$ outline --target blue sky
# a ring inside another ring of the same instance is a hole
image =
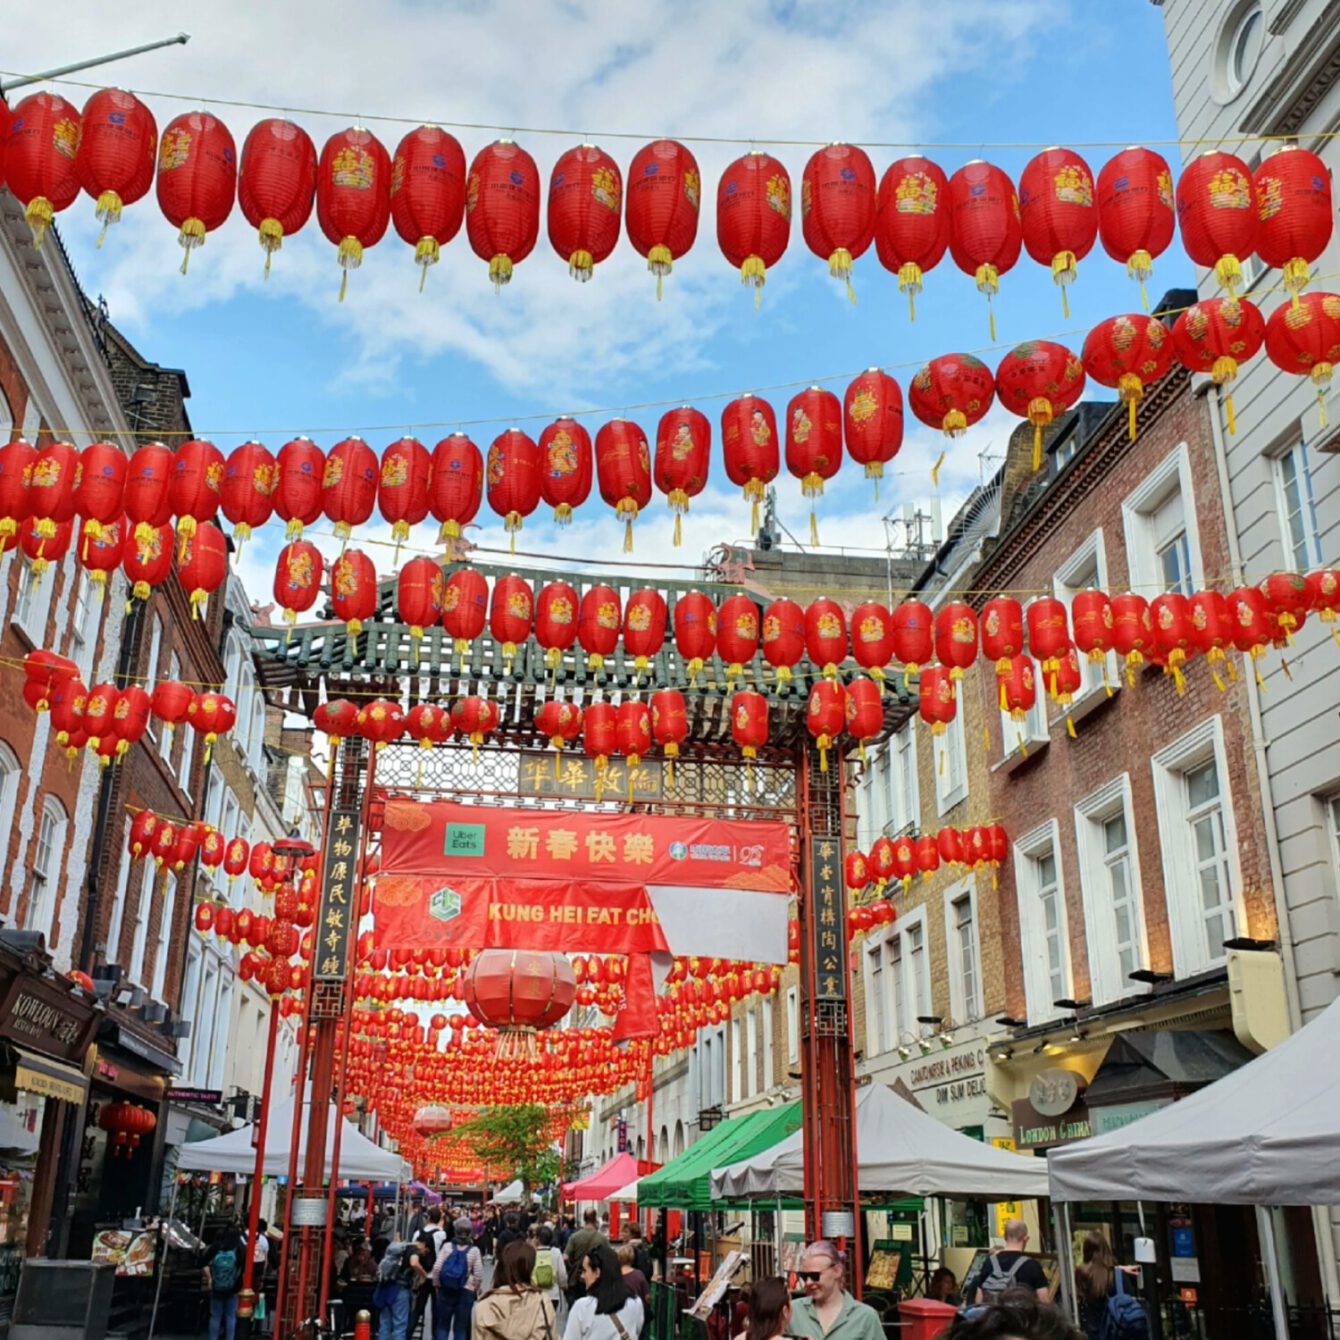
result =
[[[1016,176],[1035,150],[982,147],[1007,143],[1078,146],[1096,172],[1117,147],[1175,137],[1160,10],[1142,0],[1104,6],[1083,0],[952,0],[947,5],[685,0],[671,9],[596,1],[480,0],[467,5],[292,3],[192,9],[152,2],[127,13],[86,3],[30,13],[5,50],[10,69],[44,66],[190,28],[191,44],[127,61],[93,77],[132,88],[361,113],[391,151],[408,126],[378,121],[376,115],[574,129],[574,135],[517,134],[546,180],[556,156],[585,137],[600,143],[625,166],[642,141],[610,138],[608,132],[740,137],[745,143],[692,145],[703,170],[706,208],[694,251],[676,265],[663,299],[626,239],[589,285],[574,283],[544,235],[507,290],[495,297],[461,230],[419,295],[411,251],[391,231],[353,276],[342,306],[334,250],[313,223],[283,246],[267,284],[254,234],[238,211],[178,276],[179,250],[150,193],[96,252],[92,201],[83,197],[60,221],[82,281],[149,358],[188,371],[193,423],[225,449],[254,434],[274,448],[300,430],[327,446],[357,430],[380,452],[400,424],[442,422],[417,433],[429,446],[462,420],[497,419],[469,430],[482,449],[512,418],[658,401],[699,403],[716,425],[724,393],[845,374],[825,384],[841,395],[848,376],[870,365],[889,366],[902,384],[931,355],[988,346],[986,304],[948,257],[928,278],[915,321],[872,250],[856,266],[857,307],[804,245],[797,216],[788,253],[771,274],[759,313],[718,250],[711,208],[721,168],[749,147],[746,137],[919,144],[948,171],[985,156]],[[1000,344],[1061,337],[1077,351],[1089,326],[1140,301],[1123,269],[1095,248],[1072,290],[1069,322],[1046,269],[1024,259],[1004,280],[996,308]],[[879,513],[930,498],[929,467],[945,444],[909,416],[907,442],[876,510],[860,470],[847,461],[819,511],[825,542],[883,545]],[[746,538],[749,510],[725,481],[715,440],[713,482],[686,521],[684,548],[670,549],[670,520],[659,495],[638,527],[638,558],[693,563],[715,543]],[[950,448],[940,485],[946,518],[1001,450],[1013,420],[998,411]],[[528,521],[522,547],[619,558],[619,526],[596,494],[566,533]],[[250,549],[243,570],[254,597],[266,602],[275,540]],[[1194,276],[1177,243],[1157,266],[1151,297]],[[798,482],[780,479],[781,519],[799,536],[808,528]],[[203,102],[242,138],[261,112]],[[351,118],[295,113],[319,145]],[[501,524],[483,507],[478,542],[503,547]],[[797,185],[810,149],[776,148]],[[489,130],[456,130],[468,159],[493,137]],[[162,126],[191,104],[146,97]],[[660,409],[630,413],[653,436]],[[878,175],[899,152],[870,148]],[[372,549],[379,570],[390,567],[390,549]],[[790,392],[773,394],[779,418]],[[88,90],[62,88],[81,105]]]

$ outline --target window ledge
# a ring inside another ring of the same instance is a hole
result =
[[[1069,713],[1072,722],[1078,723],[1115,698],[1122,688],[1122,684],[1118,682],[1111,682],[1112,694],[1109,696],[1100,682],[1073,700]],[[1049,719],[1049,728],[1059,728],[1064,731],[1066,712],[1062,712]]]
[[[964,783],[943,796],[937,796],[937,817],[942,817],[966,799],[968,794],[968,785]]]
[[[1050,743],[1050,737],[1026,741],[1027,754],[1016,744],[1004,757],[991,765],[991,773],[1009,774],[1025,764],[1032,761],[1047,749]]]

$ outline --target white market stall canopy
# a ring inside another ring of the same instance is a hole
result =
[[[521,1180],[517,1179],[503,1188],[488,1202],[493,1205],[513,1205],[518,1204],[525,1199],[525,1186]]]
[[[1271,1206],[1340,1204],[1340,1069],[1335,1064],[1340,1005],[1338,1000],[1283,1043],[1188,1097],[1116,1131],[1052,1151],[1047,1161],[1053,1200],[1150,1200]]]
[[[177,1164],[178,1170],[250,1174],[255,1172],[254,1126],[249,1125],[221,1136],[180,1146]],[[381,1148],[362,1134],[352,1123],[344,1119],[337,1178],[359,1181],[403,1181],[409,1174],[408,1167],[398,1154]],[[267,1125],[264,1173],[271,1176],[289,1175],[294,1099],[290,1096],[272,1103]],[[331,1177],[336,1111],[330,1104],[327,1115],[325,1175]],[[304,1111],[299,1142],[299,1174],[305,1157],[308,1115]]]
[[[858,1093],[856,1112],[856,1138],[859,1192],[925,1196],[981,1197],[990,1200],[1030,1199],[1048,1195],[1047,1168],[1043,1160],[999,1150],[951,1129],[877,1082]],[[798,1131],[772,1148],[712,1173],[712,1198],[733,1200],[768,1199],[805,1193],[803,1131]]]
[[[637,1189],[640,1178],[636,1178],[606,1198],[611,1202],[630,1203],[636,1204],[637,1200]]]

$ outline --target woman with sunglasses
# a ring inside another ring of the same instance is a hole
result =
[[[831,1242],[821,1240],[810,1244],[805,1250],[797,1275],[806,1295],[793,1306],[790,1335],[808,1340],[885,1340],[880,1315],[872,1308],[855,1300],[844,1288],[844,1256]]]

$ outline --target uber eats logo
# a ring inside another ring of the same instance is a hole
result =
[[[485,824],[450,824],[446,827],[444,841],[444,855],[449,857],[458,856],[483,856],[485,852]]]

